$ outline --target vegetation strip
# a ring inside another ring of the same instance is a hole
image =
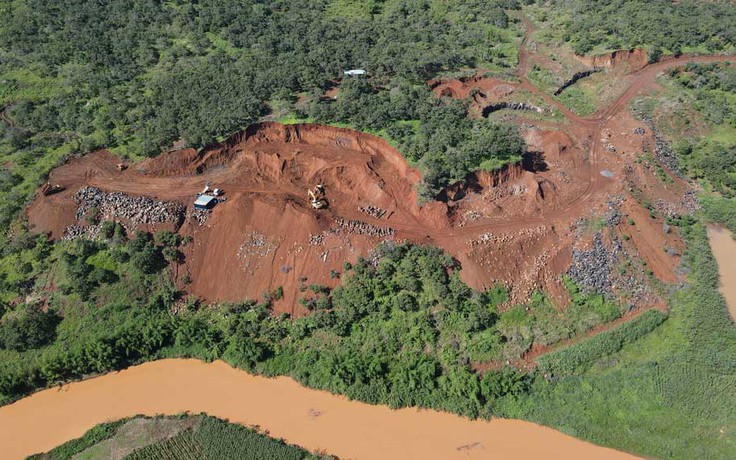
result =
[[[651,331],[662,323],[667,317],[659,310],[650,310],[635,318],[622,324],[611,330],[602,332],[593,337],[581,342],[545,355],[537,359],[540,371],[555,377],[570,375],[590,367],[599,359],[617,352],[626,344],[632,343]]]

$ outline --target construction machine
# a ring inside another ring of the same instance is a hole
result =
[[[41,191],[44,196],[46,196],[60,192],[66,189],[60,185],[52,185],[52,184],[48,182],[42,187]]]
[[[325,198],[325,190],[323,184],[318,184],[312,190],[308,190],[308,198],[312,207],[315,209],[322,209],[327,207],[327,201]]]
[[[128,168],[127,164],[123,163],[117,163],[117,167],[118,171],[123,171]]]

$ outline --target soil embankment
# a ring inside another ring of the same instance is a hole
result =
[[[715,258],[717,263],[720,277],[720,290],[726,301],[731,318],[736,322],[736,241],[728,230],[720,227],[710,226],[707,230],[709,241]]]
[[[48,450],[82,434],[96,424],[138,414],[150,415],[204,412],[243,425],[257,425],[271,435],[314,451],[322,450],[343,458],[377,459],[394,458],[448,459],[459,458],[530,458],[605,459],[634,458],[627,454],[581,441],[546,427],[518,420],[473,421],[454,415],[428,410],[406,409],[392,410],[385,406],[374,406],[304,387],[286,377],[271,379],[251,375],[220,362],[206,364],[197,360],[167,359],[136,366],[123,371],[43,391],[0,409],[0,441],[4,458],[13,459]]]
[[[629,71],[636,71],[646,66],[649,62],[649,58],[646,50],[638,48],[629,50],[618,50],[608,53],[591,56],[575,56],[582,62],[590,66],[599,68],[604,67],[610,68],[625,65],[629,66]]]

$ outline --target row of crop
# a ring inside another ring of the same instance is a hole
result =
[[[198,460],[204,458],[201,445],[196,440],[191,430],[185,430],[172,437],[164,440],[144,447],[125,457],[125,460]]]
[[[633,342],[651,331],[666,319],[666,315],[657,310],[649,310],[632,320],[622,324],[613,329],[601,333],[594,337],[540,357],[537,361],[539,370],[546,374],[555,376],[570,375],[590,366],[602,357],[607,356],[620,350],[625,344]]]

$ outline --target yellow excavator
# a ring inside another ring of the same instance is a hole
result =
[[[44,196],[46,196],[61,192],[62,191],[66,188],[60,185],[53,185],[49,182],[48,182],[42,187],[41,191]]]
[[[325,198],[325,190],[323,184],[319,184],[314,187],[314,189],[308,190],[308,198],[312,207],[315,209],[322,209],[327,207],[327,201]]]

